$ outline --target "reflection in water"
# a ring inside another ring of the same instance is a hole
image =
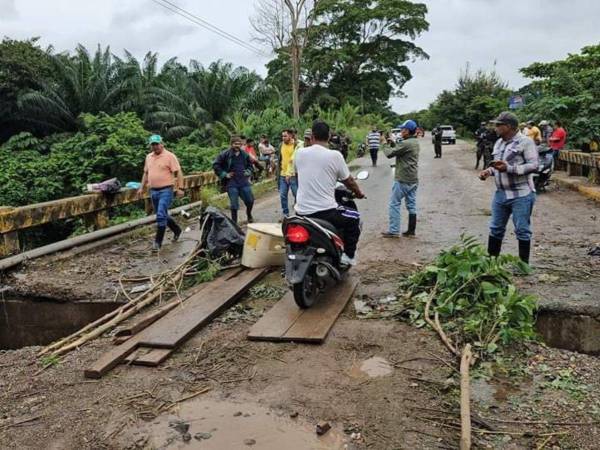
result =
[[[320,437],[316,435],[314,425],[303,423],[298,419],[292,421],[287,414],[270,410],[251,403],[236,403],[229,401],[207,400],[192,400],[181,405],[179,414],[162,416],[149,423],[140,423],[137,429],[128,431],[123,444],[144,440],[146,447],[164,449],[190,449],[215,450],[230,449],[303,450],[312,449],[319,450],[344,448],[344,436],[332,429],[325,435]],[[180,423],[189,424],[189,427],[179,425]]]

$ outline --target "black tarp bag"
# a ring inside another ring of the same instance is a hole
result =
[[[219,209],[211,206],[207,208],[200,218],[202,247],[208,251],[209,255],[213,258],[217,258],[222,256],[226,253],[234,257],[241,257],[245,238],[244,232],[228,217]]]

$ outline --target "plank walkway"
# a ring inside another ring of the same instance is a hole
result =
[[[350,277],[323,294],[311,308],[301,309],[297,306],[293,298],[293,293],[289,292],[252,327],[248,335],[248,339],[264,341],[288,341],[314,343],[322,343],[325,339],[339,316],[352,296],[359,281],[357,277]]]
[[[193,294],[186,299],[182,305],[172,310],[167,314],[121,344],[114,347],[103,355],[100,359],[84,370],[84,377],[96,379],[100,378],[119,364],[124,362],[138,365],[157,366],[171,355],[173,351],[187,339],[211,321],[224,310],[239,300],[251,286],[259,280],[269,271],[266,267],[260,269],[243,269],[231,271],[211,282],[207,283],[200,289],[194,290]]]

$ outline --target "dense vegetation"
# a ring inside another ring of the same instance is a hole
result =
[[[509,96],[519,94],[523,96],[526,107],[515,111],[522,121],[561,120],[569,132],[569,145],[587,150],[600,142],[600,63],[600,44],[583,48],[580,54],[570,55],[565,59],[548,63],[534,63],[522,69],[522,73],[534,81],[517,91],[511,91],[495,72],[478,71],[474,73],[469,72],[468,68],[462,72],[455,88],[450,91],[443,91],[427,109],[404,115],[414,117],[428,128],[443,123],[453,124],[462,134],[467,136],[474,132],[481,121],[489,120],[502,111],[508,109]]]
[[[355,142],[363,138],[369,125],[389,126],[389,114],[359,114],[359,107],[345,104],[331,111],[322,110],[318,105],[311,105],[297,121],[290,118],[290,107],[281,97],[278,90],[247,69],[218,61],[205,67],[194,60],[186,67],[173,58],[159,68],[156,54],[148,53],[141,63],[128,53],[122,59],[99,47],[93,55],[80,45],[73,54],[54,54],[52,49],[41,50],[36,40],[16,41],[5,39],[0,45],[0,139],[4,141],[0,148],[0,205],[16,206],[79,194],[86,184],[115,176],[122,182],[140,179],[147,139],[151,132],[161,133],[167,140],[167,146],[178,155],[185,172],[209,170],[215,154],[226,145],[231,134],[238,133],[255,138],[265,133],[277,144],[281,130],[291,127],[302,130],[316,117],[324,117],[335,129],[346,132]]]

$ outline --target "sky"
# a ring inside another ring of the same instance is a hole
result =
[[[416,43],[429,54],[430,59],[407,62],[414,77],[403,88],[406,97],[390,99],[393,110],[402,113],[427,107],[443,89],[453,89],[460,72],[468,63],[471,69],[495,70],[515,90],[528,82],[517,71],[533,62],[563,59],[569,53],[577,53],[583,46],[600,43],[600,0],[423,0],[429,11],[427,17],[431,28],[417,39]],[[0,36],[19,40],[39,35],[42,46],[52,45],[57,52],[71,50],[80,43],[92,50],[99,44],[108,45],[119,56],[125,48],[139,58],[149,51],[158,52],[162,62],[175,55],[185,64],[192,58],[206,64],[219,59],[249,68],[266,75],[265,63],[272,57],[257,54],[207,30],[163,8],[151,0],[0,0]],[[254,10],[254,0],[169,0],[179,6],[246,42],[252,43],[249,19]]]

